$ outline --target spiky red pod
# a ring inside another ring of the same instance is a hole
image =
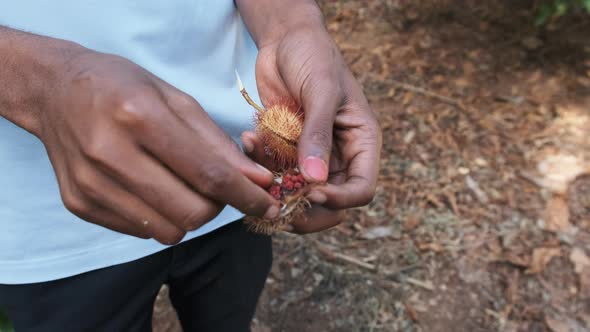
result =
[[[298,156],[297,151],[297,142],[301,134],[303,126],[303,114],[300,109],[290,104],[275,104],[265,109],[257,110],[255,117],[256,127],[256,132],[263,143],[266,149],[267,154],[272,158],[277,168],[275,171],[281,171],[297,167]]]
[[[289,224],[298,218],[303,218],[306,208],[310,206],[309,201],[305,197],[312,186],[306,183],[302,175],[295,170],[290,170],[282,174],[277,173],[274,184],[267,190],[273,197],[281,202],[281,212],[278,218],[268,219],[253,217],[246,217],[245,222],[249,225],[250,229],[258,233],[271,234],[283,230],[285,226]]]
[[[274,163],[276,175],[274,184],[267,190],[273,197],[281,202],[281,212],[278,218],[268,219],[252,217],[247,217],[245,221],[253,231],[266,234],[271,234],[281,230],[293,221],[304,216],[305,209],[310,205],[305,196],[311,187],[304,179],[297,169],[298,157],[297,144],[303,128],[303,111],[291,100],[279,100],[267,108],[260,107],[250,98],[243,86],[239,77],[236,72],[240,91],[248,103],[256,109],[255,120],[255,131],[263,144],[266,152]]]

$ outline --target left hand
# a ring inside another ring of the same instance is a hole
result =
[[[278,98],[292,98],[302,106],[305,116],[303,132],[298,143],[299,159],[299,168],[309,183],[327,182],[326,185],[319,186],[310,193],[309,198],[313,205],[304,219],[296,221],[292,224],[296,233],[307,233],[321,231],[341,223],[344,209],[365,205],[372,200],[375,192],[379,166],[379,158],[382,141],[380,128],[360,86],[351,73],[336,45],[323,25],[302,25],[260,45],[256,66],[257,87],[262,101],[266,106]],[[243,132],[242,139],[246,151],[252,159],[264,165],[268,162],[261,142],[254,132]]]

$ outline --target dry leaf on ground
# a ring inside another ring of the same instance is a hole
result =
[[[546,325],[554,332],[570,332],[569,324],[561,320],[554,319],[550,317],[546,316],[545,319]]]
[[[546,315],[545,318],[545,322],[552,332],[584,332],[588,331],[580,322],[574,319],[566,317],[560,316],[557,318],[552,318]]]
[[[569,184],[577,177],[587,171],[587,167],[582,157],[566,153],[557,152],[559,153],[546,155],[537,165],[537,171],[543,176],[536,180],[537,184],[557,194],[566,194]]]
[[[403,227],[404,231],[410,231],[414,229],[420,225],[421,221],[420,217],[416,215],[409,215],[405,220],[403,224]]]
[[[367,230],[362,236],[365,239],[371,240],[390,236],[393,232],[393,231],[392,227],[386,226],[377,226],[379,227],[374,227]]]
[[[536,274],[542,272],[547,264],[551,261],[551,259],[562,254],[560,248],[536,248],[533,252],[532,259],[528,269],[524,273],[531,274]]]
[[[570,260],[574,266],[575,270],[578,274],[582,273],[584,269],[586,269],[590,268],[590,259],[581,248],[573,248],[569,256]]]
[[[581,248],[574,248],[570,254],[569,258],[572,263],[574,267],[575,272],[579,275],[580,289],[580,293],[583,298],[590,298],[590,259]]]
[[[558,195],[554,195],[549,201],[546,208],[546,217],[545,230],[556,232],[563,232],[569,229],[571,225],[570,226],[569,218],[570,216],[568,204],[563,196]]]

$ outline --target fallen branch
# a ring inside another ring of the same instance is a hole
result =
[[[376,266],[373,264],[367,263],[361,260],[351,256],[340,253],[334,252],[322,245],[316,241],[314,241],[316,245],[318,250],[323,254],[329,258],[352,264],[363,268],[369,270],[373,272],[377,270]]]
[[[422,268],[423,266],[422,262],[419,262],[414,264],[402,267],[394,271],[388,273],[384,276],[389,280],[392,280],[397,282],[401,281],[400,275],[404,273],[406,273],[419,268]]]
[[[466,110],[465,109],[464,105],[459,101],[455,99],[445,96],[439,94],[420,87],[390,79],[390,82],[394,85],[405,90],[417,93],[426,96],[440,100],[446,103],[457,107],[462,110]]]
[[[426,282],[409,277],[405,279],[405,281],[415,286],[416,286],[432,291],[434,290],[434,287],[431,282]]]

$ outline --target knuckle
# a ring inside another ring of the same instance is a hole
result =
[[[372,149],[375,147],[379,147],[381,144],[382,138],[382,134],[380,130],[376,129],[371,129],[366,132],[362,137],[359,137],[359,144],[360,144],[367,148]]]
[[[136,226],[132,228],[128,231],[122,233],[127,233],[130,235],[143,239],[151,239],[154,237],[153,236],[149,230],[145,229],[145,226],[140,226],[136,225]]]
[[[317,86],[328,86],[332,87],[339,82],[339,72],[336,67],[331,64],[325,64],[321,65],[314,69],[313,74],[313,84]]]
[[[116,122],[125,127],[131,129],[143,129],[154,118],[153,105],[148,104],[154,94],[153,88],[146,86],[137,86],[132,88],[126,89],[114,97],[113,108],[113,117]]]
[[[116,149],[116,145],[111,140],[101,135],[97,135],[96,137],[92,138],[90,142],[84,146],[83,145],[82,151],[85,156],[90,160],[99,164],[106,165],[110,164],[113,151]]]
[[[203,220],[201,211],[194,210],[186,214],[186,216],[182,218],[181,225],[184,230],[188,231],[192,231],[197,229],[203,225],[203,223],[207,221]]]
[[[147,112],[132,98],[121,98],[116,104],[114,111],[114,117],[117,122],[127,128],[138,129],[142,128],[145,126],[147,119]]]
[[[171,231],[160,235],[155,237],[157,241],[158,241],[163,244],[168,245],[174,245],[180,243],[186,234],[186,232],[181,230],[174,230],[176,231]]]
[[[243,206],[239,209],[244,213],[251,216],[257,216],[262,217],[272,205],[272,201],[266,199],[266,197],[263,198],[256,195],[252,195],[249,197],[244,197],[242,201]]]
[[[266,212],[266,211],[270,206],[270,205],[267,201],[262,202],[258,200],[251,200],[246,204],[246,208],[250,211],[260,211],[259,214],[262,214]]]
[[[176,107],[184,109],[193,108],[194,108],[197,102],[196,101],[193,97],[187,94],[180,92],[181,93],[176,93],[172,96],[170,98],[169,102],[175,106]]]
[[[193,210],[186,213],[181,222],[182,228],[187,231],[192,231],[197,229],[207,222],[211,220],[221,210],[213,207],[205,207],[207,208],[197,209]]]
[[[368,104],[355,102],[351,102],[348,104],[348,108],[353,111],[357,119],[358,123],[358,127],[363,128],[368,131],[380,131],[381,126],[380,125],[378,119],[376,115]]]
[[[74,182],[82,193],[93,199],[98,197],[98,190],[97,181],[95,176],[91,170],[87,167],[78,167],[73,170],[73,180]]]
[[[314,68],[309,68],[300,73],[302,91],[304,95],[310,97],[309,102],[312,103],[329,101],[334,102],[343,102],[345,95],[341,80],[341,71],[336,67],[332,65],[321,65]],[[317,105],[321,107],[326,105]]]
[[[309,90],[317,95],[328,96],[332,99],[340,101],[344,99],[345,94],[341,84],[339,74],[335,70],[331,69],[322,69],[315,72],[313,76],[313,79],[309,81]]]
[[[331,150],[332,140],[332,133],[327,131],[328,130],[320,129],[316,129],[312,131],[311,131],[309,135],[308,135],[310,142],[314,144],[315,146],[320,148],[322,151],[327,152]]]
[[[380,125],[375,115],[371,112],[367,119],[366,127],[367,127],[369,132],[372,133],[375,139],[379,140],[382,134],[381,126]]]
[[[150,239],[152,238],[148,233],[144,232],[139,232],[134,235],[137,237],[143,239]]]
[[[361,206],[367,205],[371,203],[376,193],[376,188],[372,187],[371,188],[367,188],[362,191],[361,192],[359,196],[358,205]]]
[[[210,196],[216,197],[223,193],[230,185],[232,185],[235,179],[235,173],[228,167],[222,165],[218,165],[213,164],[206,167],[203,172],[203,182],[200,189],[202,190],[205,195]]]
[[[331,110],[334,114],[340,106],[341,107],[344,102],[345,98],[344,92],[340,89],[339,85],[334,86],[334,83],[327,85],[330,83],[322,83],[323,79],[310,86],[308,96],[309,94],[310,98],[308,104],[310,108],[316,108],[318,109]]]
[[[346,213],[344,210],[340,210],[335,213],[334,220],[335,225],[341,224],[345,219],[346,215]]]
[[[68,211],[82,218],[86,218],[89,214],[90,210],[88,205],[83,198],[77,195],[70,193],[65,193],[62,198],[64,205]]]
[[[381,145],[382,143],[383,137],[383,133],[381,127],[378,125],[376,125],[373,131],[375,135],[375,139],[378,144]]]
[[[376,115],[375,114],[370,108],[367,112],[366,121],[366,126],[370,129],[374,130],[378,130],[381,128]]]

